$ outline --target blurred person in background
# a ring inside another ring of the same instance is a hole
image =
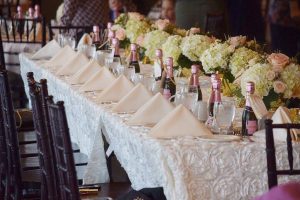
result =
[[[61,23],[66,26],[92,26],[98,24],[106,24],[108,21],[108,15],[109,17],[108,10],[109,12],[108,6],[108,2],[105,0],[88,0],[84,1],[80,0],[64,0],[63,13],[62,17],[61,18]]]
[[[162,4],[161,17],[163,19],[168,19],[171,23],[175,23],[175,4],[174,0],[162,0]]]
[[[126,8],[123,3],[123,0],[109,0],[109,9],[110,7],[109,15],[110,21],[114,21],[117,17],[118,18],[121,13],[125,13],[126,12]]]
[[[295,56],[299,50],[300,42],[300,0],[270,0],[269,4],[268,17],[270,23],[272,50],[275,51],[280,51],[285,54],[289,56]]]
[[[175,1],[173,0],[159,0],[151,9],[149,13],[148,12],[148,17],[149,19],[154,21],[160,19],[168,19],[170,22],[175,24]]]
[[[225,5],[226,1],[222,0],[176,0],[176,5],[175,9],[176,15],[176,25],[177,25],[181,28],[190,29],[188,28],[195,27],[200,27],[201,29],[205,29],[206,17],[207,13],[225,13]]]

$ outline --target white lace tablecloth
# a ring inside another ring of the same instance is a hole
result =
[[[42,68],[42,61],[31,61],[27,56],[22,54],[20,57],[22,77],[26,81],[26,72],[33,71],[36,78],[48,78],[49,93],[54,95],[57,99],[64,100],[71,134],[72,140],[78,143],[83,152],[88,153],[90,160],[90,174],[94,177],[87,176],[87,178],[100,177],[105,178],[104,174],[98,174],[101,170],[106,172],[104,155],[100,129],[102,128],[111,148],[128,174],[134,189],[138,190],[143,188],[162,187],[168,200],[190,200],[209,199],[216,200],[225,199],[231,200],[250,199],[268,190],[267,184],[266,159],[264,135],[254,137],[255,142],[217,142],[205,141],[198,138],[182,138],[163,140],[152,138],[148,135],[149,129],[142,127],[131,127],[125,124],[130,115],[114,115],[110,109],[113,105],[97,103],[92,94],[79,93],[78,88],[70,86],[65,78],[56,77],[49,70]],[[286,156],[286,144],[277,142],[278,164],[279,168],[289,165]],[[299,153],[300,146],[296,143],[294,155],[294,166],[300,168]],[[290,177],[280,177],[280,183],[290,181]]]

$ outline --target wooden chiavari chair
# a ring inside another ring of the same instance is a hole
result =
[[[268,183],[269,189],[270,189],[278,184],[278,175],[300,175],[300,169],[294,169],[293,147],[292,142],[291,133],[291,129],[300,129],[300,124],[273,124],[273,122],[270,118],[265,121],[266,133],[266,145],[267,163]],[[286,138],[287,146],[287,156],[289,167],[289,169],[286,169],[278,170],[276,164],[276,151],[274,141],[273,130],[276,129],[286,129],[287,131],[287,140]]]

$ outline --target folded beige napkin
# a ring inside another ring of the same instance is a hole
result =
[[[90,78],[90,79],[78,90],[83,92],[86,91],[101,91],[105,89],[113,83],[116,79],[112,73],[106,68],[103,67],[103,68]]]
[[[251,106],[255,114],[258,119],[262,119],[264,116],[268,115],[268,111],[262,99],[262,98],[257,95],[253,94],[254,95],[250,95],[250,100]]]
[[[81,38],[79,42],[78,41],[78,46],[83,45],[90,45],[91,46],[93,42],[92,39],[89,34],[85,33]]]
[[[109,86],[99,95],[98,99],[102,102],[118,102],[134,88],[134,84],[123,75],[121,75]]]
[[[272,119],[274,124],[279,124],[292,123],[292,122],[289,115],[289,110],[285,107],[280,106],[275,112],[272,117]],[[273,129],[274,139],[282,141],[286,141],[287,135],[287,130],[285,129]],[[297,140],[297,130],[295,129],[291,129],[292,138],[293,140]]]
[[[55,41],[57,40],[52,40],[48,43],[42,48],[34,54],[31,58],[34,59],[41,59],[50,58],[54,56],[61,48],[57,42]]]
[[[89,62],[89,60],[83,53],[79,52],[77,52],[75,57],[72,59],[66,62],[67,63],[55,73],[58,75],[72,75],[76,73],[84,66]]]
[[[46,64],[48,66],[49,66],[54,69],[57,69],[61,67],[65,64],[66,64],[66,61],[71,60],[77,56],[76,52],[68,45],[66,45],[66,46],[60,49]]]
[[[93,59],[85,65],[76,73],[71,77],[70,82],[72,84],[82,84],[89,80],[91,77],[102,69],[102,67]]]
[[[159,93],[158,93],[154,96],[141,107],[138,110],[129,120],[127,123],[129,125],[135,125],[137,126],[141,125],[146,126],[152,126],[159,122],[161,119],[174,109],[173,105],[168,101]]]
[[[125,96],[114,106],[112,110],[113,112],[122,113],[131,113],[135,112],[146,102],[151,99],[152,95],[151,93],[143,84],[139,83]]]
[[[185,136],[193,136],[212,135],[211,131],[207,128],[206,128],[204,124],[198,121],[194,116],[185,106],[181,105],[178,105],[173,111],[169,113],[162,119],[151,129],[150,134],[152,136],[156,138],[173,138]]]

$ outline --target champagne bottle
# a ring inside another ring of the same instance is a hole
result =
[[[155,53],[156,57],[155,61],[154,62],[154,73],[155,79],[156,81],[160,81],[162,78],[162,73],[164,69],[163,64],[163,59],[162,61],[163,55],[162,50],[160,49],[156,49]]]
[[[34,19],[34,13],[35,13],[34,9],[30,7],[28,10],[28,19]]]
[[[42,16],[40,11],[40,7],[37,3],[34,7],[34,18],[40,18]]]
[[[246,97],[246,105],[243,112],[242,117],[242,135],[245,136],[252,136],[254,132],[256,132],[258,129],[258,121],[253,110],[251,106],[250,99],[250,95],[254,94],[255,89],[255,85],[254,82],[247,82],[246,89],[247,92]]]
[[[200,88],[199,79],[199,65],[192,65],[191,68],[191,73],[192,73],[189,84],[191,86],[197,87],[198,92],[198,96],[197,101],[201,101],[202,99],[202,92]]]
[[[139,65],[137,52],[138,48],[136,44],[134,43],[132,43],[130,47],[131,49],[130,59],[129,62],[129,66],[134,66],[135,72],[136,73],[140,73],[140,67]]]
[[[163,88],[163,95],[168,101],[171,96],[175,95],[176,91],[176,87],[174,78],[173,73],[173,59],[172,57],[168,57],[166,61],[167,69],[166,77]],[[171,100],[174,101],[174,100],[175,99]]]
[[[99,26],[95,25],[93,27],[93,36],[92,41],[93,39],[93,44],[95,44],[97,50],[101,44],[100,43],[100,31]]]
[[[18,34],[19,32],[20,36],[20,37],[22,37],[21,35],[25,34],[24,33],[24,29],[25,23],[23,19],[24,19],[24,15],[23,10],[21,6],[18,6],[17,9],[17,15],[16,13],[15,17],[17,20],[15,22],[15,26]]]
[[[213,113],[214,108],[215,98],[215,91],[213,87],[213,82],[217,79],[218,79],[217,75],[216,74],[212,74],[211,77],[211,92],[208,102],[208,118],[205,124],[206,124],[207,127],[211,127],[213,123],[214,111]]]
[[[119,48],[119,44],[120,44],[118,39],[117,38],[113,38],[112,40],[112,44],[114,56],[112,57],[116,58],[120,58]]]

